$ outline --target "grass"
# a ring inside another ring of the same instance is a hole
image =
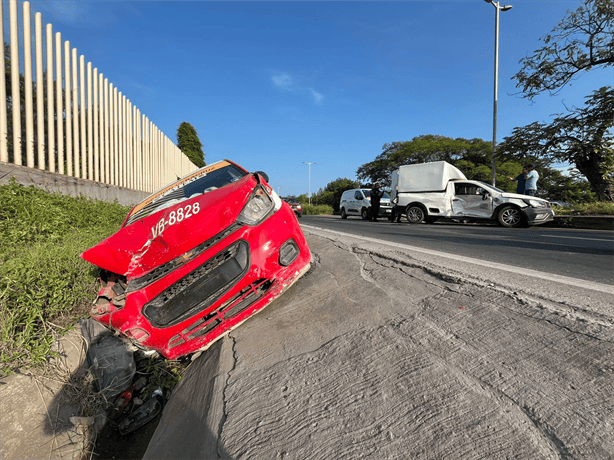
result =
[[[570,207],[553,206],[554,213],[559,216],[566,215],[614,215],[614,203],[610,202],[595,202],[593,203],[584,203],[574,204]]]
[[[303,214],[308,215],[333,214],[333,208],[328,205],[310,205],[302,202],[303,210]]]
[[[0,375],[6,375],[20,368],[27,368],[45,363],[49,357],[54,332],[61,332],[72,325],[78,318],[87,316],[92,299],[93,285],[96,273],[94,267],[80,258],[79,254],[119,229],[123,220],[129,209],[121,205],[91,200],[83,197],[75,198],[47,192],[33,187],[25,187],[12,180],[9,184],[0,186],[0,291]]]

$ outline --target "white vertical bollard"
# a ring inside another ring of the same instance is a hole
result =
[[[128,164],[128,187],[131,189],[135,189],[134,182],[134,153],[133,149],[134,145],[133,137],[134,135],[132,127],[132,106],[131,102],[127,98],[126,115],[127,136]]]
[[[114,170],[115,172],[115,185],[121,186],[120,173],[120,164],[119,157],[120,159],[119,146],[119,106],[118,99],[119,99],[117,87],[113,87],[113,105],[112,103],[113,111],[113,147],[115,166]]]
[[[111,82],[109,85],[109,148],[111,168],[111,185],[118,185],[117,176],[117,163],[115,141],[115,109],[114,86]]]
[[[48,162],[50,172],[55,172],[56,159],[55,150],[55,137],[54,110],[53,66],[53,38],[52,25],[47,23],[46,30],[46,40],[47,88],[47,134],[48,138],[47,147],[47,164]]]
[[[122,92],[118,90],[117,97],[117,105],[118,103],[117,112],[117,129],[118,149],[117,149],[119,169],[119,186],[125,187],[125,149],[123,145],[123,132],[124,106],[122,96]]]
[[[65,105],[65,109],[64,111],[66,120],[65,127],[66,151],[67,175],[74,176],[73,167],[72,129],[71,110],[72,110],[71,99],[71,67],[70,42],[65,40],[64,45],[64,69],[65,71],[64,76],[65,82],[64,87]]]
[[[5,76],[6,72],[0,72],[0,161],[8,163],[9,158],[8,151],[8,134],[6,94],[6,87]],[[0,2],[0,36],[4,37],[4,17],[3,2]]]
[[[79,98],[80,132],[79,136],[80,140],[81,168],[81,178],[88,178],[87,148],[86,129],[86,116],[85,93],[85,66],[84,57],[82,54],[79,58]]]
[[[25,92],[24,97],[25,113],[26,135],[26,165],[30,168],[34,168],[34,146],[33,107],[32,62],[31,22],[30,7],[29,1],[22,4],[23,10],[23,34],[24,56],[24,86]]]
[[[46,170],[45,161],[45,132],[44,95],[43,68],[42,26],[42,17],[41,13],[35,13],[35,45],[36,81],[37,107],[36,111],[37,115],[37,137],[38,169]]]
[[[71,100],[73,111],[73,115],[72,119],[73,125],[73,141],[74,163],[74,177],[82,177],[82,171],[80,171],[80,157],[79,134],[79,114],[78,81],[78,69],[77,48],[73,48],[72,51],[71,65],[72,77],[72,91]]]
[[[93,121],[93,151],[94,173],[94,179],[96,182],[100,181],[101,161],[100,155],[99,132],[99,92],[98,81],[99,77],[97,68],[93,68]]]
[[[65,175],[64,154],[63,113],[62,74],[62,54],[61,33],[57,32],[55,35],[55,47],[56,69],[56,97],[57,109],[56,113],[57,125],[57,133],[58,151],[57,155],[58,167],[58,172]]]
[[[9,0],[10,30],[10,51],[11,81],[12,97],[13,149],[13,162],[17,165],[22,165],[21,144],[20,90],[19,65],[19,49],[17,0]]]
[[[108,79],[104,77],[104,94],[103,98],[104,112],[104,129],[101,135],[104,140],[104,147],[105,169],[105,181],[107,184],[111,184],[111,180],[110,176],[111,172],[110,166],[109,135],[109,112],[108,95],[109,97]],[[103,76],[101,73],[101,79]]]
[[[88,62],[87,67],[87,139],[88,171],[88,180],[94,180],[94,167],[93,163],[94,159],[93,148],[93,133],[92,110],[92,69],[91,62]]]

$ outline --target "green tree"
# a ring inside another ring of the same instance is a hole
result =
[[[392,172],[402,165],[441,161],[446,161],[452,165],[463,158],[476,166],[483,166],[490,169],[490,153],[492,149],[492,143],[479,139],[473,139],[469,140],[461,138],[455,139],[438,135],[422,135],[405,142],[394,142],[390,144],[384,144],[382,153],[377,156],[375,160],[359,167],[357,171],[357,177],[364,182],[372,183],[378,182],[390,185],[390,176]],[[481,167],[480,172],[485,169]]]
[[[575,11],[568,11],[565,17],[551,32],[541,39],[544,46],[519,62],[524,66],[513,78],[517,80],[517,85],[528,99],[532,99],[537,95],[545,91],[554,94],[583,72],[599,67],[614,66],[614,2],[610,0],[583,0],[581,6]]]
[[[524,127],[515,128],[510,136],[505,138],[499,148],[503,154],[518,158],[527,155],[562,162],[568,162],[577,168],[587,179],[593,191],[599,200],[614,201],[614,137],[612,130],[614,123],[614,88],[604,87],[588,96],[584,107],[572,109],[567,115],[559,114],[550,124],[535,122]]]
[[[180,125],[177,131],[177,146],[190,160],[193,164],[199,167],[202,167],[206,165],[205,159],[205,155],[202,149],[203,146],[194,127],[189,123],[184,121]]]

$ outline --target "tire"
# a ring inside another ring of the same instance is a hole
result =
[[[423,210],[420,206],[414,205],[408,207],[406,211],[406,215],[407,221],[411,224],[418,224],[422,222],[425,218],[425,214]]]
[[[341,218],[343,219],[347,219],[348,216],[347,215],[344,208],[341,208]]]
[[[362,220],[368,220],[369,218],[369,214],[367,208],[362,208],[361,215]]]
[[[297,217],[300,218],[302,217],[302,213],[297,213]]]
[[[519,209],[513,206],[506,206],[499,210],[497,215],[497,219],[500,225],[504,227],[511,228],[515,228],[519,227],[522,223],[522,215]]]

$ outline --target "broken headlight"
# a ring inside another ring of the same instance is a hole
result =
[[[546,202],[542,200],[530,199],[523,199],[524,202],[528,205],[534,208],[545,207],[547,206]]]
[[[259,223],[263,221],[274,208],[274,204],[272,200],[266,192],[260,185],[254,191],[242,211],[237,220],[242,223],[252,226],[258,225]]]

